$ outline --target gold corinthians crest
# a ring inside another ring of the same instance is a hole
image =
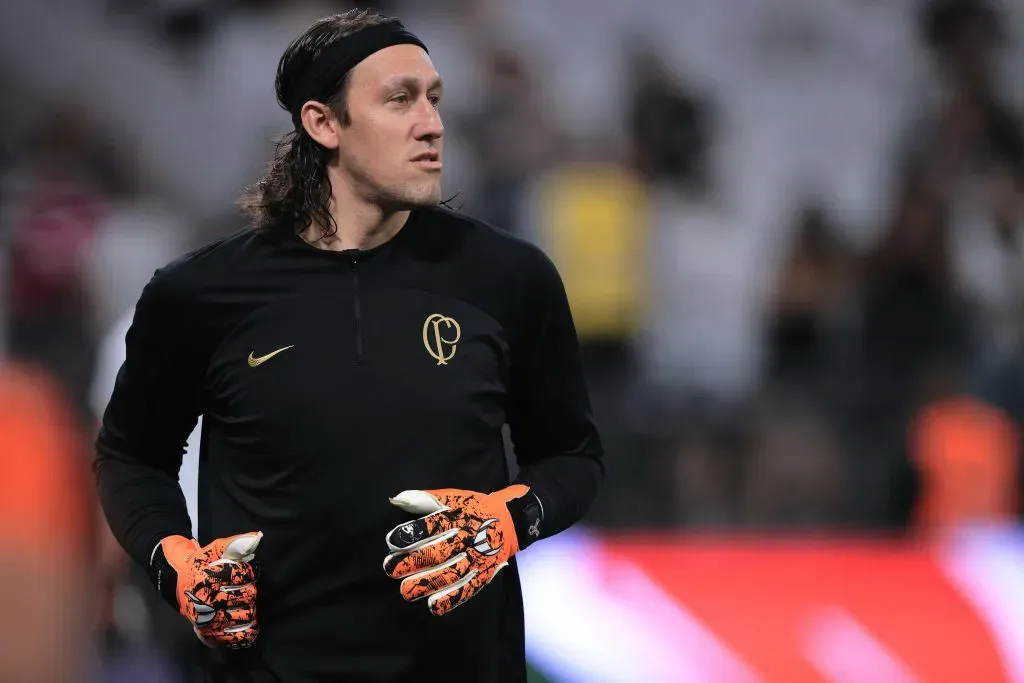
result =
[[[461,329],[459,324],[455,319],[441,314],[436,313],[427,317],[424,323],[422,331],[423,344],[429,355],[437,361],[437,365],[445,365],[455,356],[457,345],[461,336]]]

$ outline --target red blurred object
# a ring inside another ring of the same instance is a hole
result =
[[[1021,444],[1019,430],[1010,417],[997,408],[970,396],[955,396],[929,404],[915,419],[910,430],[911,453],[922,479],[922,495],[917,511],[917,523],[926,531],[952,528],[967,523],[995,523],[1012,521],[1019,513],[1019,455]]]
[[[838,680],[887,681],[918,681],[932,683],[1009,683],[1010,679],[992,633],[961,588],[954,583],[937,555],[928,546],[869,540],[714,540],[624,537],[604,541],[612,556],[637,566],[766,682],[825,683]]]
[[[79,297],[82,258],[97,231],[104,209],[103,203],[93,195],[73,185],[39,178],[30,188],[14,232],[11,259],[11,300],[17,310],[30,311],[42,308],[62,308]]]

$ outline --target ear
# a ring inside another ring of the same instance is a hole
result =
[[[331,150],[338,149],[340,142],[340,122],[329,107],[322,103],[312,100],[305,103],[300,112],[300,116],[303,127],[313,140],[325,148]]]

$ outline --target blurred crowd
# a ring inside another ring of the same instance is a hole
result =
[[[423,36],[446,83],[446,190],[453,206],[544,246],[563,273],[582,340],[596,415],[608,448],[608,484],[589,521],[598,527],[779,531],[931,532],[964,523],[1010,521],[1021,513],[1020,431],[1024,415],[1024,4],[977,0],[637,0],[390,0],[374,4]],[[239,189],[256,178],[290,118],[273,100],[273,75],[283,47],[313,19],[350,6],[322,0],[13,0],[0,8],[0,355],[41,367],[60,383],[86,458],[117,367],[125,321],[154,269],[209,240],[245,226],[233,203]],[[140,592],[113,589],[103,613],[110,632],[125,638],[147,608]],[[116,548],[99,546],[105,585],[120,585],[126,572]]]

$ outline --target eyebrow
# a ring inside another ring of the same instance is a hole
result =
[[[391,78],[385,81],[383,85],[384,89],[391,89],[397,87],[404,87],[410,90],[420,90],[421,79],[415,76],[409,75],[404,75]],[[443,82],[440,75],[430,80],[427,91],[431,91],[443,89]]]

